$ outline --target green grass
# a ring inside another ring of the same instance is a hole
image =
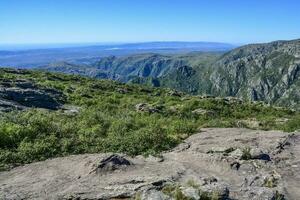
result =
[[[63,92],[66,105],[77,106],[80,110],[78,114],[67,114],[61,110],[53,111],[32,108],[25,111],[16,111],[1,114],[0,119],[0,168],[6,169],[12,166],[43,160],[49,158],[74,154],[106,152],[122,152],[131,155],[148,154],[156,154],[174,147],[187,137],[196,132],[202,127],[235,127],[238,120],[255,118],[261,122],[261,129],[279,129],[289,131],[293,131],[300,128],[300,114],[286,109],[269,107],[263,104],[247,102],[241,103],[231,103],[222,99],[206,99],[185,95],[180,97],[169,95],[169,90],[135,85],[127,85],[111,81],[97,80],[87,78],[34,71],[23,74],[19,74],[0,71],[0,80],[28,79],[42,88],[54,88]],[[135,105],[139,103],[146,103],[159,109],[159,113],[136,112]],[[191,112],[199,108],[213,111],[215,115],[198,115]],[[286,118],[290,120],[282,124],[275,123],[277,118]]]
[[[244,147],[246,148],[242,149],[242,154],[241,159],[244,160],[250,160],[252,157],[251,152],[251,148],[249,147]]]

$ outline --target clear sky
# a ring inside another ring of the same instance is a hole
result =
[[[294,0],[0,0],[0,44],[15,43],[75,43],[98,42],[129,42],[152,41],[208,41],[238,43],[265,42],[275,40],[300,38],[300,0]]]

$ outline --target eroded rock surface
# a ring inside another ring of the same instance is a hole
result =
[[[159,158],[152,157],[146,158],[142,156],[130,157],[120,154],[94,154],[78,155],[52,159],[15,168],[10,171],[0,172],[0,198],[5,199],[118,199],[125,198],[148,199],[175,199],[176,195],[197,199],[208,197],[213,197],[221,199],[244,199],[271,200],[284,198],[293,200],[300,199],[300,193],[299,189],[300,181],[300,133],[285,133],[277,131],[262,131],[243,129],[217,129],[204,129],[199,133],[192,136],[171,151],[163,153]]]
[[[63,94],[60,92],[54,89],[41,88],[36,85],[28,80],[22,79],[13,80],[5,79],[0,79],[0,111],[22,110],[28,107],[34,107],[38,108],[53,109],[51,110],[57,109],[61,107],[63,102]],[[11,72],[17,73],[19,71],[17,70]]]

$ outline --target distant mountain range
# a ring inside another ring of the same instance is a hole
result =
[[[123,82],[131,82],[137,79],[152,78],[160,78],[172,73],[172,71],[177,71],[180,67],[187,66],[199,67],[203,64],[206,64],[213,60],[218,56],[223,55],[220,53],[215,52],[211,53],[195,53],[181,54],[165,55],[149,53],[145,54],[140,54],[128,56],[123,56],[119,57],[113,56],[105,57],[96,62],[89,65],[78,65],[70,63],[64,62],[60,62],[52,63],[48,65],[40,67],[38,68],[40,69],[57,72],[72,74],[78,74],[96,78],[102,78],[111,79]]]
[[[34,47],[29,46],[27,51],[25,47],[20,47],[13,51],[11,49],[14,47],[5,47],[10,50],[11,51],[6,50],[0,51],[0,65],[2,66],[24,68],[30,68],[55,62],[71,62],[77,64],[90,64],[102,57],[114,55],[115,56],[125,56],[143,53],[160,53],[164,54],[175,53],[182,53],[194,51],[210,52],[221,51],[227,51],[234,48],[234,45],[224,43],[208,42],[146,42],[144,43],[114,44],[98,44],[85,46],[81,45],[70,45],[72,46],[63,45],[60,49],[58,45],[46,47],[48,46],[35,46],[40,49],[31,49]]]
[[[89,64],[74,64],[65,62],[54,63],[41,67],[41,69],[72,74],[78,74],[98,78],[103,78],[116,80],[124,82],[138,83],[172,88],[193,94],[204,94],[218,96],[236,96],[247,100],[264,101],[271,104],[290,106],[296,108],[300,105],[300,40],[295,40],[291,41],[276,41],[271,43],[246,45],[224,53],[219,52],[201,53],[191,53],[163,54],[152,53],[124,56],[109,56],[98,60]],[[152,49],[156,44],[150,45]]]

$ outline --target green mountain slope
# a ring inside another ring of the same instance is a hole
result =
[[[215,95],[244,97],[245,99],[258,100],[262,100],[269,103],[273,103],[281,105],[297,106],[300,102],[300,40],[296,40],[292,41],[279,41],[266,44],[248,45],[234,50],[226,54],[213,65],[213,69],[209,79],[213,83],[210,92]]]
[[[116,80],[120,81],[166,87],[175,89],[192,94],[197,94],[219,96],[230,96],[239,97],[247,100],[262,101],[282,106],[290,106],[294,108],[298,108],[300,103],[300,40],[294,40],[292,41],[278,41],[270,43],[247,45],[233,50],[222,55],[219,53],[195,53],[176,55],[145,54],[121,57],[108,57],[104,58],[92,65],[87,67],[83,66],[80,67],[71,65],[56,67],[51,66],[44,69],[48,70],[74,74],[79,74],[97,78],[103,78]]]
[[[76,76],[42,72],[6,69],[0,69],[0,166],[4,169],[22,164],[59,156],[74,154],[102,152],[123,152],[131,155],[146,154],[156,154],[164,150],[170,149],[202,127],[247,127],[259,129],[282,129],[288,131],[292,131],[300,128],[299,123],[300,113],[286,109],[270,107],[260,103],[243,102],[238,99],[230,98],[209,98],[197,96],[191,96],[166,89],[154,88],[138,85],[124,84],[107,80],[100,80]],[[49,108],[48,104],[55,105]]]
[[[189,66],[198,68],[200,66],[218,58],[222,54],[217,52],[211,53],[198,53],[194,52],[196,53],[168,55],[152,54],[140,54],[129,56],[117,57],[115,56],[105,57],[91,65],[87,66],[81,66],[69,63],[64,62],[52,63],[49,65],[41,67],[39,68],[49,71],[83,75],[95,78],[103,78],[121,81],[122,82],[130,82],[135,79],[152,78],[158,78],[177,70],[177,68],[185,66]]]
[[[298,108],[300,103],[300,40],[292,41],[279,41],[266,44],[249,45],[230,51],[214,61],[206,62],[200,67],[191,67],[189,66],[179,67],[156,80],[156,84],[160,86],[169,87],[173,88],[193,94],[207,94],[215,96],[233,96],[242,98],[246,100],[259,101],[264,101],[273,104],[283,106],[289,106],[294,108]]]

